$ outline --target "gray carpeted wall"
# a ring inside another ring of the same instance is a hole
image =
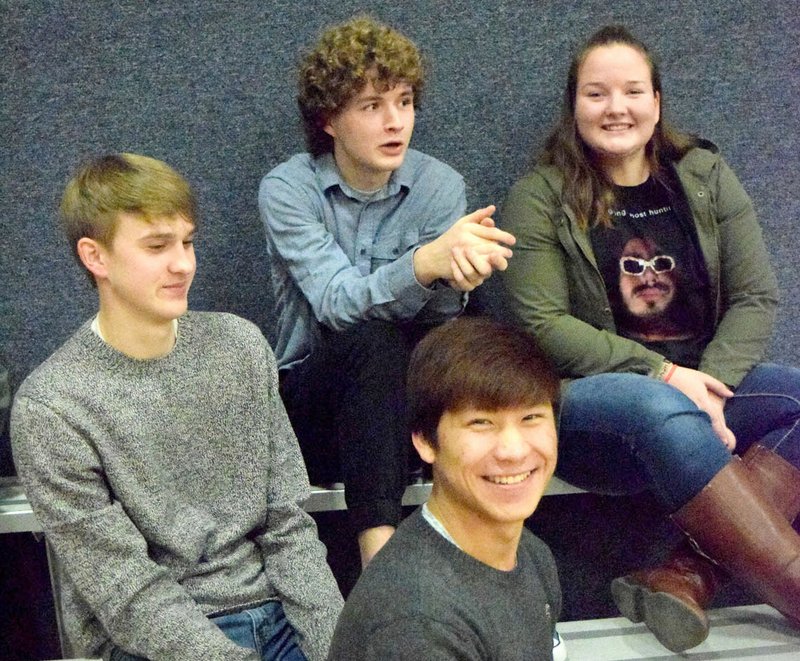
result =
[[[755,200],[783,290],[783,300],[771,356],[800,366],[800,338],[794,321],[800,300],[800,241],[797,237],[799,168],[797,103],[800,98],[800,34],[797,1],[592,0],[587,2],[446,0],[436,2],[272,1],[113,2],[1,0],[0,5],[0,125],[2,141],[0,168],[0,358],[9,364],[14,387],[94,311],[95,297],[55,226],[60,189],[79,160],[89,153],[130,150],[162,158],[185,174],[199,193],[203,227],[197,247],[200,268],[190,297],[193,308],[233,311],[254,321],[270,335],[272,312],[265,247],[255,199],[260,176],[303,146],[294,99],[294,70],[299,51],[327,24],[365,10],[408,33],[429,57],[432,67],[429,88],[418,116],[414,146],[446,161],[463,173],[468,183],[470,206],[501,202],[511,182],[521,175],[555,117],[571,49],[594,29],[608,22],[623,22],[645,39],[662,58],[666,113],[677,125],[716,141]],[[0,469],[11,472],[7,447],[0,447]],[[495,292],[487,287],[482,302],[491,308]]]

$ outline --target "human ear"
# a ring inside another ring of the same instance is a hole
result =
[[[97,240],[86,237],[83,237],[77,241],[77,253],[83,265],[97,278],[102,278],[107,277],[108,271],[106,255],[106,250]]]
[[[432,464],[434,463],[436,455],[436,451],[426,438],[420,432],[412,432],[412,442],[420,457],[425,463]]]

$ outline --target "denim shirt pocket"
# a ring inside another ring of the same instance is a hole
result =
[[[371,265],[371,271],[373,272],[382,266],[396,261],[410,250],[416,247],[419,243],[419,232],[418,228],[403,228],[401,231],[388,233],[377,238],[373,250]]]

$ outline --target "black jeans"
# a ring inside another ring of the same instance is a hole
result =
[[[322,341],[310,356],[300,364],[281,372],[281,394],[301,448],[312,483],[343,482],[350,520],[356,532],[381,525],[397,525],[401,517],[401,499],[407,483],[410,441],[405,404],[405,378],[411,350],[431,326],[380,321],[367,321],[341,332],[324,329]]]

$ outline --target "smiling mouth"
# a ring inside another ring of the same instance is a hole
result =
[[[182,283],[177,283],[163,286],[168,291],[178,292],[182,291],[188,288],[188,283],[184,282]]]
[[[526,472],[513,475],[491,476],[486,476],[483,478],[493,484],[504,485],[511,485],[518,484],[524,481],[535,472],[533,471],[526,471]]]
[[[614,124],[609,124],[602,126],[603,130],[613,132],[622,131],[627,130],[633,127],[633,125],[629,123],[618,123]]]

